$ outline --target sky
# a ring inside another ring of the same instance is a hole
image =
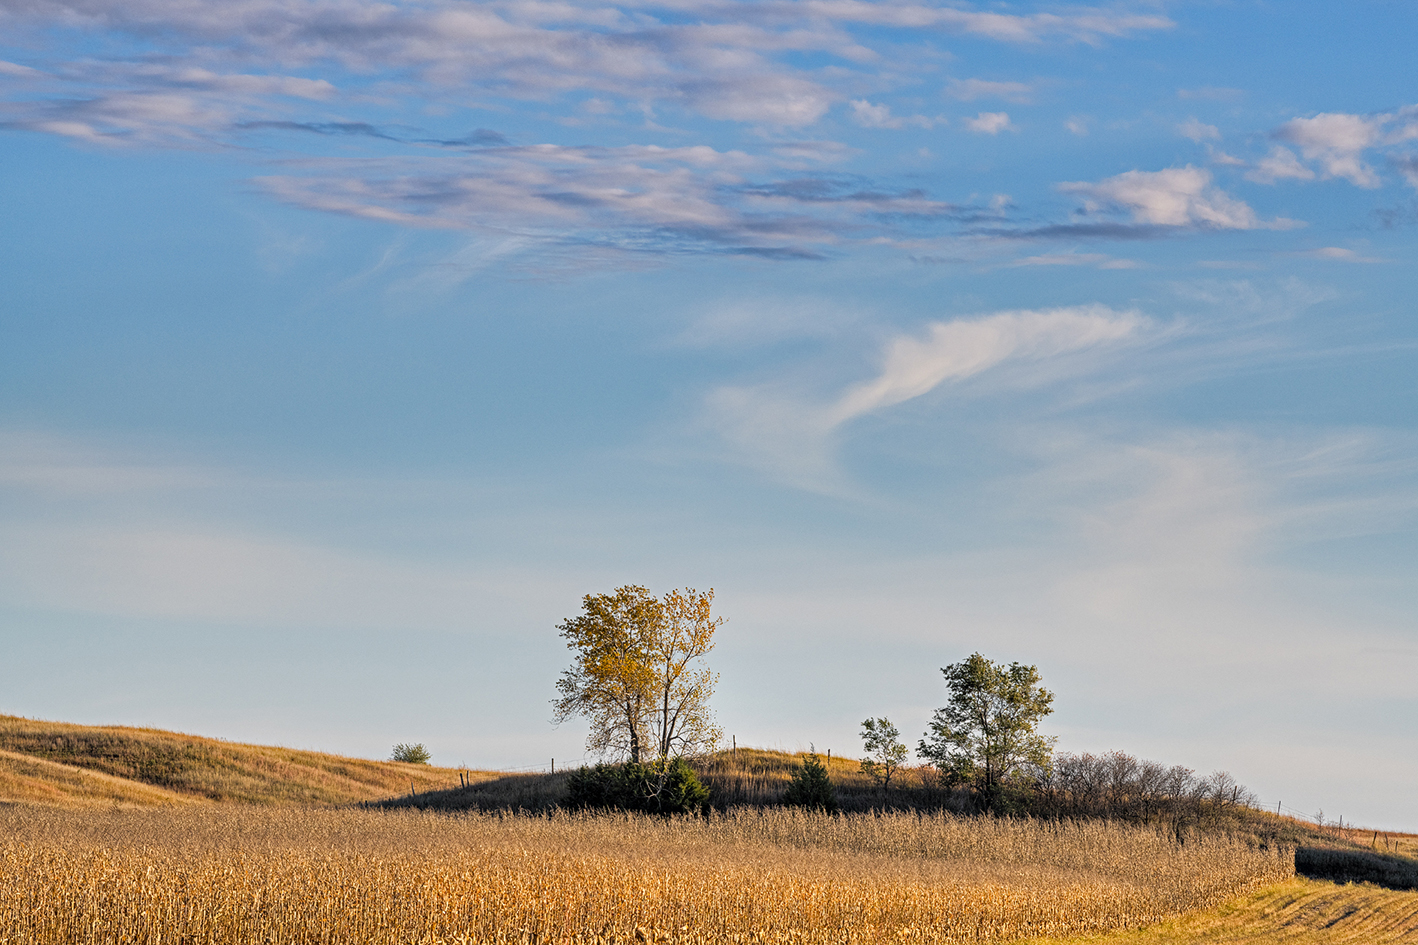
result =
[[[1125,2],[1101,5],[843,0],[222,0],[0,0],[0,712],[82,723],[142,725],[379,758],[398,742],[426,743],[436,764],[529,769],[584,761],[585,725],[550,723],[556,680],[571,658],[556,629],[590,595],[628,584],[715,590],[718,721],[738,744],[859,754],[862,719],[889,716],[913,748],[946,695],[940,668],[973,654],[1036,665],[1057,699],[1042,728],[1062,751],[1113,751],[1235,776],[1265,804],[1379,828],[1418,829],[1418,340],[1411,276],[1418,231],[1418,6],[1404,2]]]

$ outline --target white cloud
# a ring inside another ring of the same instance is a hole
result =
[[[1189,166],[1153,172],[1134,170],[1095,183],[1073,182],[1058,185],[1060,190],[1085,196],[1085,209],[1091,213],[1110,208],[1119,208],[1130,213],[1134,222],[1145,225],[1226,229],[1251,229],[1264,226],[1285,226],[1287,222],[1277,221],[1267,224],[1260,222],[1250,207],[1213,186],[1210,171]]]
[[[1389,113],[1364,115],[1347,113],[1322,113],[1311,117],[1293,119],[1273,130],[1272,137],[1299,149],[1303,162],[1290,148],[1278,145],[1264,158],[1256,162],[1246,175],[1248,179],[1267,184],[1282,180],[1344,179],[1357,186],[1372,189],[1382,185],[1382,178],[1367,159],[1370,155],[1382,155],[1414,185],[1418,187],[1418,177],[1411,173],[1411,161],[1407,156],[1394,153],[1397,147],[1418,137],[1418,106],[1406,106]]]
[[[1090,128],[1090,119],[1085,116],[1073,116],[1064,122],[1064,128],[1071,133],[1078,136],[1085,136],[1089,134]]]
[[[948,81],[945,91],[947,95],[961,101],[973,101],[979,98],[997,98],[1020,104],[1026,104],[1033,100],[1034,88],[1031,84],[1011,81],[992,81],[975,78],[962,80],[953,78]]]
[[[1316,161],[1321,167],[1324,178],[1345,178],[1359,187],[1372,188],[1380,186],[1378,175],[1361,159],[1361,154],[1382,139],[1382,127],[1389,116],[1370,117],[1340,113],[1323,113],[1311,118],[1296,118],[1276,129],[1275,137],[1299,147],[1306,159]]]
[[[1008,114],[1004,112],[981,112],[977,117],[965,119],[965,125],[972,131],[985,134],[995,135],[1004,130],[1013,130]]]

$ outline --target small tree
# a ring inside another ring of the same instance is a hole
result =
[[[977,652],[964,661],[942,668],[950,695],[949,703],[936,711],[925,738],[920,743],[917,752],[954,781],[974,781],[983,795],[986,807],[992,809],[1000,799],[1002,787],[1027,765],[1048,766],[1054,740],[1037,734],[1038,721],[1052,712],[1053,694],[1043,688],[1037,667],[1018,663],[994,664]]]
[[[427,765],[431,759],[431,755],[422,743],[414,744],[407,744],[401,743],[394,746],[391,757],[392,761]]]
[[[875,719],[869,718],[862,723],[862,737],[867,757],[860,762],[862,773],[869,775],[883,790],[889,790],[891,779],[908,756],[908,748],[899,741],[899,731],[886,717]]]
[[[830,781],[825,765],[817,754],[809,753],[804,760],[803,764],[795,769],[789,786],[783,797],[783,804],[824,810],[829,813],[836,812],[838,808],[834,789]]]

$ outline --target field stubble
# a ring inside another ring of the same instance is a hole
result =
[[[1292,875],[1290,850],[1264,850],[1218,835],[1179,844],[1148,829],[1101,823],[1048,823],[908,814],[836,816],[792,811],[736,811],[707,818],[664,819],[609,814],[475,814],[453,817],[419,812],[205,808],[162,811],[63,811],[16,807],[0,813],[0,941],[32,943],[359,943],[902,942],[988,941],[1133,928],[1207,906]]]

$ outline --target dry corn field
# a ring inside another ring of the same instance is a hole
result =
[[[1177,845],[1150,830],[1098,823],[1064,824],[903,814],[834,816],[786,811],[733,812],[704,819],[667,820],[600,814],[450,816],[412,812],[238,808],[84,811],[15,807],[0,812],[0,943],[477,943],[728,942],[801,943],[994,941],[1135,927],[1204,907],[1293,875],[1288,851],[1263,852],[1218,836]]]

